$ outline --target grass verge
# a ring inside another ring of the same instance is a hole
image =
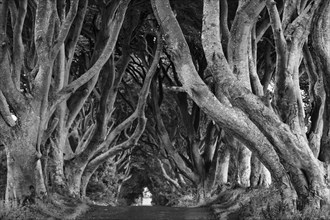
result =
[[[64,219],[70,220],[77,219],[81,215],[87,211],[89,206],[83,202],[77,199],[65,197],[55,193],[44,199],[36,199],[36,203],[24,206],[20,206],[16,204],[12,203],[6,203],[2,200],[0,203],[0,219],[3,220],[50,220]]]

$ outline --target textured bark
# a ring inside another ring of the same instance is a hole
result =
[[[219,166],[220,153],[219,148],[220,143],[219,145],[220,140],[218,140],[214,143],[214,147],[215,151],[213,156],[212,161],[210,165],[210,168],[207,169],[207,173],[206,180],[204,184],[205,190],[207,193],[207,197],[210,197],[212,193],[216,190],[219,184],[218,181],[218,176],[220,171]]]
[[[206,136],[204,140],[204,151],[203,155],[205,174],[204,187],[208,198],[210,196],[217,186],[217,178],[216,180],[219,170],[219,160],[218,162],[219,154],[219,149],[221,140],[220,137],[221,131],[219,131],[213,122],[210,122],[208,126]]]
[[[192,182],[196,187],[197,193],[203,193],[199,195],[200,201],[198,202],[203,202],[206,196],[210,195],[213,189],[215,176],[217,168],[217,162],[216,164],[217,157],[215,156],[217,149],[218,134],[219,132],[213,122],[209,122],[205,133],[206,133],[204,138],[196,138],[198,135],[198,130],[202,129],[199,123],[201,117],[199,108],[195,103],[193,105],[191,113],[189,113],[188,106],[188,99],[186,94],[180,93],[177,96],[176,100],[180,110],[180,114],[184,125],[187,132],[188,156],[189,161],[192,165],[191,172],[195,174],[198,178]],[[203,153],[200,152],[204,149]]]
[[[38,116],[38,107],[40,107],[40,102],[30,103],[20,92],[12,79],[11,64],[9,59],[10,55],[10,48],[6,33],[8,6],[8,1],[3,1],[0,7],[0,15],[0,74],[1,80],[0,84],[1,96],[1,103],[0,136],[1,142],[5,145],[7,157],[7,177],[6,200],[22,200],[25,196],[29,194],[29,186],[33,186],[37,191],[37,193],[46,192],[40,164],[40,153],[36,150],[39,117]],[[10,112],[8,106],[13,110],[17,119],[12,121],[5,117],[10,117],[14,114]],[[17,23],[17,28],[15,33],[19,39],[20,37],[18,32],[21,28],[21,24]],[[20,13],[24,17],[24,2],[22,2]],[[18,65],[22,64],[17,58]],[[19,58],[22,54],[16,54]],[[22,52],[19,48],[17,53]]]
[[[8,128],[1,126],[2,132],[0,135],[2,142],[6,147],[7,157],[7,179],[6,200],[14,200],[22,201],[24,197],[30,194],[29,186],[33,186],[38,194],[42,193],[46,193],[40,162],[40,155],[36,150],[36,146],[38,127],[38,116],[36,112],[33,108],[29,108],[24,115],[20,116],[20,127],[16,127],[15,132],[10,132]]]
[[[91,68],[85,74],[90,71],[95,74],[87,77],[84,79],[90,79],[87,83],[85,88],[87,92],[81,96],[82,95],[72,96],[76,103],[71,111],[67,121],[67,126],[70,127],[76,117],[90,94],[97,83],[100,72],[104,64],[108,61],[113,50],[116,42],[125,16],[126,10],[130,1],[125,1],[121,2],[114,2],[110,5],[111,13],[107,13],[103,10],[103,30],[99,36],[96,47],[96,51],[93,55],[92,62],[95,62]],[[105,139],[106,129],[105,125],[107,116],[103,111],[109,106],[104,106],[100,110],[96,126],[90,141],[85,149],[76,157],[67,164],[66,175],[68,182],[68,186],[70,193],[77,195],[80,194],[81,179],[85,168],[94,155],[102,149],[105,145],[103,142]],[[109,98],[109,93],[107,93],[103,100],[107,103]],[[111,77],[108,77],[110,84],[114,83]],[[67,86],[68,87],[72,86],[77,87],[74,82]],[[112,86],[109,86],[107,92],[110,92]],[[113,71],[111,76],[116,76]],[[113,15],[117,13],[118,17]],[[77,82],[78,86],[81,82]],[[63,88],[62,91],[67,89]]]
[[[277,57],[277,66],[275,76],[276,83],[275,92],[275,101],[277,110],[283,121],[289,125],[292,131],[300,137],[301,141],[307,142],[306,135],[305,137],[304,112],[299,86],[299,67],[302,55],[302,48],[310,29],[310,20],[319,3],[314,4],[313,6],[307,7],[303,10],[299,16],[297,16],[290,26],[282,30],[281,27],[286,27],[287,17],[281,22],[279,16],[279,14],[273,1],[267,1],[267,7],[270,14],[273,32],[274,32]],[[288,10],[288,16],[292,16],[292,11]],[[290,35],[290,41],[285,40],[289,37]]]
[[[26,155],[26,163],[31,163],[36,154],[39,162],[41,155],[41,149],[46,143],[53,146],[52,153],[53,164],[51,172],[55,185],[65,185],[65,179],[63,173],[64,159],[63,154],[67,146],[68,131],[80,110],[79,105],[70,113],[66,102],[73,93],[93,77],[97,79],[101,69],[112,53],[122,24],[129,1],[113,1],[117,6],[112,7],[113,12],[107,15],[112,16],[113,22],[109,22],[108,32],[112,32],[109,39],[100,50],[94,64],[85,74],[68,84],[68,78],[77,43],[82,27],[88,2],[84,0],[77,1],[71,0],[67,7],[60,1],[44,0],[46,1],[21,1],[16,3],[12,1],[3,1],[0,7],[0,73],[1,77],[0,88],[0,112],[4,119],[1,123],[2,129],[0,134],[7,137],[6,144],[8,151],[9,158],[18,157],[25,163],[24,158],[18,154],[14,147],[8,145],[17,143],[9,140],[15,136],[7,134],[20,132],[27,135],[31,140],[26,140],[26,150],[22,150]],[[8,24],[7,18],[8,12],[10,12],[13,34],[14,46],[9,47],[6,31]],[[24,80],[19,78],[23,72],[28,79],[30,84],[26,91],[20,90],[20,85]],[[27,126],[25,115],[31,114],[31,119],[39,125]],[[23,39],[24,45],[28,50],[24,51],[22,45],[22,34],[31,34],[32,39]],[[36,185],[40,178],[32,179],[28,177],[27,184]],[[9,159],[10,167],[15,167],[21,161]],[[16,188],[12,187],[9,191],[8,198],[12,197]],[[26,18],[26,10],[30,16],[30,9],[33,16]],[[10,120],[13,113],[18,120]],[[32,175],[30,169],[26,175]],[[49,136],[56,139],[52,139],[48,142]],[[36,166],[41,170],[38,162]],[[16,174],[9,173],[9,177]],[[14,56],[14,61],[9,59]],[[80,13],[76,16],[78,9]],[[23,144],[17,142],[18,146]],[[48,157],[47,148],[45,152]],[[41,177],[42,173],[37,173]],[[25,177],[21,177],[23,182]],[[29,131],[23,129],[31,129]],[[79,145],[83,148],[83,144]]]
[[[299,15],[288,26],[288,17],[293,18],[295,9],[288,9],[288,14],[283,20],[281,25],[274,1],[267,1],[267,5],[271,19],[273,31],[275,35],[275,41],[277,53],[277,66],[276,79],[275,100],[277,109],[283,121],[289,125],[291,130],[296,136],[299,141],[305,146],[304,148],[309,150],[309,146],[304,130],[304,115],[301,96],[299,90],[299,75],[298,70],[302,54],[302,48],[306,38],[310,31],[311,19],[317,9],[320,5],[320,1],[316,1],[314,4],[308,5],[302,9]],[[315,173],[309,173],[307,179],[302,176],[304,175],[298,173],[307,171],[305,169],[310,170],[310,168],[302,168],[302,171],[292,172],[292,179],[297,191],[301,194],[301,198],[307,196],[303,185],[310,184],[312,188],[315,187],[323,194],[322,190],[328,191],[329,190],[324,182],[324,178],[321,176],[315,178],[315,174],[324,172],[322,165],[319,165],[317,160],[311,155],[311,152],[306,152],[306,156],[309,155],[309,161],[313,161],[315,169],[321,171],[314,171]],[[290,37],[290,41],[286,41],[285,37]],[[291,4],[297,4],[297,2],[291,2]],[[283,33],[281,27],[285,28]]]
[[[218,172],[216,178],[217,183],[220,185],[226,184],[228,181],[228,174],[230,158],[230,153],[229,146],[225,145],[224,145],[220,147],[219,157],[217,158],[218,162]]]
[[[153,9],[157,19],[166,34],[167,51],[169,53],[178,73],[184,89],[201,108],[206,113],[215,121],[220,125],[232,133],[241,140],[252,150],[256,152],[261,160],[271,172],[273,174],[275,181],[284,192],[286,194],[291,196],[289,179],[285,172],[283,167],[280,163],[277,155],[270,144],[264,136],[252,122],[240,110],[222,105],[214,96],[199,77],[190,58],[189,51],[180,28],[169,5],[168,1],[158,1],[152,1]],[[228,73],[228,70],[220,66],[222,71],[218,71],[215,73],[222,73],[220,72]],[[220,81],[220,75],[215,75],[215,78]]]
[[[272,77],[274,72],[275,65],[273,65],[271,58],[271,46],[268,42],[266,49],[265,68],[263,77],[261,81],[261,83],[263,86],[263,93],[266,94],[267,94],[269,90],[269,86],[271,82]]]
[[[254,154],[252,154],[251,161],[251,170],[254,170],[254,172],[251,172],[250,179],[251,187],[255,187],[259,185],[261,182],[260,177],[260,173],[261,175],[262,169],[261,164],[258,159]]]
[[[226,56],[228,52],[228,44],[230,36],[230,33],[228,25],[228,4],[227,0],[220,0],[220,31],[222,47],[224,48],[224,52]],[[215,8],[216,10],[218,9],[216,8]]]
[[[57,7],[56,2],[47,1],[37,2],[37,9],[35,29],[35,39],[36,51],[38,58],[39,64],[35,79],[35,96],[41,103],[39,114],[40,119],[39,124],[37,142],[37,149],[40,153],[41,144],[44,142],[43,137],[47,127],[48,121],[53,112],[54,111],[49,111],[49,94],[60,91],[67,82],[68,80],[68,76],[65,71],[65,60],[64,41],[76,14],[79,1],[72,1],[67,15],[63,11],[63,7],[58,7],[58,14],[56,10]],[[53,147],[52,153],[53,159],[52,168],[53,184],[62,186],[65,185],[63,167],[64,163],[63,154],[63,149],[66,143],[67,131],[64,125],[64,119],[66,112],[66,103],[62,103],[60,107],[57,110],[56,115],[59,127],[56,134],[57,140]],[[54,75],[55,86],[51,88],[51,84],[53,73]],[[50,43],[54,41],[54,45]]]
[[[64,148],[69,146],[66,145],[69,130],[66,126],[67,103],[64,102],[59,104],[59,105],[55,112],[55,117],[57,120],[57,128],[54,133],[55,139],[51,152],[52,162],[52,166],[50,170],[50,173],[52,177],[52,185],[55,190],[59,187],[63,189],[66,184],[65,182],[64,171]],[[66,70],[65,47],[64,42],[60,48],[57,57],[54,62],[53,74],[54,76],[55,86],[54,90],[57,92],[61,90],[64,86],[68,84],[69,78],[69,74]],[[65,10],[62,6],[58,19],[60,21],[56,23],[55,30],[56,35],[58,35],[59,29],[59,23],[64,21]]]
[[[228,60],[230,65],[233,72],[236,76],[240,84],[248,89],[251,89],[249,71],[245,71],[249,69],[249,62],[248,57],[251,33],[253,27],[259,14],[265,6],[265,2],[258,0],[250,0],[248,1],[239,1],[241,5],[238,9],[234,20],[231,29],[231,34],[228,47],[229,53]]]
[[[257,49],[256,34],[255,25],[251,33],[251,38],[250,43],[248,49],[248,54],[249,70],[251,85],[252,92],[257,96],[262,97],[264,96],[264,90],[258,75],[257,70]],[[255,187],[259,185],[262,186],[269,186],[271,183],[271,179],[266,177],[270,176],[269,172],[259,160],[256,155],[252,153],[251,160],[251,169],[250,182],[250,186]]]
[[[189,113],[188,106],[188,102],[187,95],[178,93],[176,100],[180,110],[180,114],[185,128],[187,133],[187,146],[188,148],[187,153],[190,161],[192,165],[192,171],[199,177],[198,181],[203,182],[206,176],[205,163],[206,162],[202,156],[200,152],[201,144],[202,146],[202,141],[196,138],[197,134],[197,129],[199,129],[200,111],[199,107],[194,103],[192,108],[191,113]],[[210,143],[204,143],[207,144],[206,149],[210,149],[211,145]],[[210,150],[207,154],[211,154]],[[207,132],[211,132],[210,130]],[[209,157],[211,156],[213,155],[209,155]]]
[[[146,75],[142,89],[141,88],[139,99],[135,110],[133,114],[125,121],[130,121],[132,124],[136,119],[137,124],[132,135],[128,137],[128,139],[121,143],[115,143],[115,141],[109,141],[108,139],[101,145],[104,146],[114,145],[113,147],[94,158],[90,161],[86,167],[82,176],[80,191],[81,195],[85,196],[86,192],[86,188],[89,181],[92,175],[100,165],[106,161],[111,157],[136,145],[142,134],[144,132],[147,120],[145,116],[145,108],[147,104],[147,99],[149,92],[152,80],[157,68],[159,61],[161,53],[162,45],[160,38],[160,33],[157,33],[157,45],[152,63]],[[116,137],[120,134],[122,130],[121,129],[117,132]],[[122,126],[120,124],[118,127]]]
[[[188,48],[179,26],[170,8],[168,1],[162,1],[154,0],[152,3],[155,14],[166,35],[167,50],[170,55],[178,73],[183,88],[201,108],[205,112],[214,120],[226,129],[230,131],[256,153],[272,174],[276,183],[280,180],[286,182],[287,187],[291,186],[284,178],[288,177],[284,174],[282,165],[279,161],[277,155],[280,156],[287,170],[292,175],[302,175],[302,181],[307,175],[308,181],[307,189],[316,191],[318,195],[327,202],[329,202],[329,191],[324,178],[324,169],[317,159],[315,158],[306,141],[292,132],[288,125],[284,124],[262,101],[245,88],[239,85],[225,60],[221,47],[218,53],[214,53],[213,59],[217,60],[214,73],[216,78],[222,86],[222,91],[236,108],[230,108],[221,104],[208,89],[198,76],[190,57]],[[306,191],[306,185],[294,181],[292,182],[302,197]],[[263,150],[267,150],[266,154],[259,154]],[[286,165],[290,165],[296,169],[291,169]],[[284,176],[277,176],[281,171]],[[258,145],[260,139],[264,141]],[[290,191],[285,192],[291,195]],[[276,154],[273,147],[276,148]],[[297,169],[300,170],[297,174]]]
[[[326,162],[328,165],[330,161],[330,151],[329,147],[330,139],[330,132],[329,128],[330,116],[329,112],[330,110],[330,57],[330,39],[329,35],[330,27],[330,5],[329,1],[322,1],[322,2],[318,10],[313,19],[312,24],[311,39],[308,46],[311,46],[311,52],[312,58],[315,63],[316,71],[318,73],[322,73],[322,77],[324,81],[324,87],[326,95],[325,107],[324,124],[323,134],[321,147],[320,158],[321,160]]]
[[[237,142],[238,146],[237,145],[239,153],[237,160],[238,160],[238,180],[237,184],[243,187],[249,187],[250,185],[251,165],[251,160],[252,152],[247,148],[239,141]]]
[[[251,90],[250,78],[251,76],[251,81],[255,86],[257,80],[254,68],[253,60],[251,60],[250,53],[252,53],[253,49],[251,45],[251,34],[256,18],[265,5],[263,3],[259,4],[255,1],[249,1],[245,2],[240,2],[240,6],[231,29],[231,36],[229,39],[228,52],[228,59],[231,65],[234,73],[237,77],[238,81],[242,85]],[[219,51],[219,42],[221,32],[224,28],[220,28],[219,20],[213,16],[218,13],[220,5],[218,1],[204,1],[204,11],[203,26],[202,41],[208,64],[208,68],[212,68],[214,60],[212,53],[216,47]],[[237,168],[238,170],[237,180],[239,185],[246,187],[250,186],[251,160],[251,152],[241,142],[237,141],[236,144],[236,148],[239,152]],[[218,99],[221,99],[218,94]],[[255,54],[251,55],[255,57]]]
[[[163,162],[159,159],[157,158],[158,161],[162,172],[162,175],[165,179],[167,181],[171,184],[177,188],[175,189],[180,189],[181,187],[177,180],[174,179],[169,176],[166,171],[164,167],[164,166]]]
[[[156,85],[154,82],[151,88],[151,94],[153,94],[153,109],[156,120],[157,126],[157,135],[159,136],[160,144],[161,149],[169,155],[169,161],[174,163],[175,165],[182,174],[184,176],[192,182],[194,183],[198,183],[199,177],[192,170],[187,167],[185,162],[183,159],[176,150],[173,145],[168,132],[166,129],[165,125],[161,116],[161,113],[160,108],[158,104],[158,97],[155,95],[157,94],[156,89]]]
[[[231,28],[228,49],[228,59],[230,66],[237,78],[239,83],[243,86],[251,90],[250,77],[249,71],[245,71],[249,69],[249,49],[251,32],[257,15],[258,15],[263,8],[265,6],[263,2],[257,3],[257,1],[239,1],[239,5],[237,10],[236,15]],[[237,184],[246,187],[250,186],[251,162],[251,158],[252,154],[250,150],[245,147],[244,144],[239,141],[236,142],[237,146],[236,147],[239,152],[238,159],[237,167],[238,171],[238,175]],[[209,16],[215,13],[204,12],[204,14],[209,14]],[[213,8],[214,4],[208,6]],[[207,5],[205,0],[204,8]]]
[[[27,0],[24,0],[19,2],[18,7],[18,11],[16,14],[14,29],[13,42],[13,59],[14,69],[13,80],[15,84],[17,89],[20,90],[20,77],[23,65],[24,59],[24,47],[22,38],[22,34],[23,26],[27,10]],[[13,11],[10,12],[13,13]]]
[[[304,61],[306,69],[309,79],[309,88],[310,102],[312,107],[310,117],[311,124],[309,129],[307,135],[311,150],[313,151],[315,157],[319,156],[321,145],[321,139],[323,134],[324,122],[324,116],[325,112],[324,112],[326,100],[325,92],[324,87],[324,82],[322,72],[323,71],[319,70],[319,66],[313,61],[318,59],[317,58],[313,59],[309,49],[306,44],[304,47]]]

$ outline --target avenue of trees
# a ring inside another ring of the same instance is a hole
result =
[[[330,1],[326,0],[139,0],[0,0],[0,155],[6,155],[6,200],[23,200],[32,185],[40,197],[56,191],[85,198],[87,186],[93,174],[106,162],[111,161],[116,168],[118,183],[118,197],[127,180],[140,178],[153,194],[166,182],[167,191],[184,193],[188,186],[194,188],[198,201],[203,202],[215,194],[227,182],[240,187],[267,187],[273,184],[279,191],[285,204],[292,205],[297,201],[303,206],[308,204],[316,207],[330,203],[329,175],[330,147]]]

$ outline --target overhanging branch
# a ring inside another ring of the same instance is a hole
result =
[[[107,62],[112,53],[118,38],[119,32],[121,28],[125,15],[128,4],[131,0],[126,0],[121,2],[118,8],[111,27],[109,30],[115,30],[107,41],[105,46],[101,54],[97,60],[90,69],[77,79],[72,82],[57,93],[56,97],[51,107],[52,108],[56,107],[60,103],[68,99],[75,91],[94,77],[98,75],[105,62]]]
[[[60,31],[55,41],[54,40],[55,43],[52,49],[51,54],[51,58],[52,60],[55,59],[61,46],[64,42],[69,32],[71,26],[73,22],[77,12],[78,6],[80,1],[88,1],[86,0],[71,0],[70,3],[70,7],[69,12],[68,12],[64,22],[62,24],[60,28]]]
[[[15,84],[17,89],[20,90],[20,77],[22,69],[24,62],[24,47],[22,38],[22,34],[24,22],[27,11],[27,0],[23,0],[19,1],[19,7],[13,32],[13,61],[14,65],[13,76],[13,80]]]

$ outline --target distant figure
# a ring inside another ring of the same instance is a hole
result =
[[[34,204],[35,204],[35,200],[36,194],[35,189],[33,185],[31,185],[29,186],[30,194],[31,195],[26,196],[24,199],[22,205],[23,203],[23,206]]]

